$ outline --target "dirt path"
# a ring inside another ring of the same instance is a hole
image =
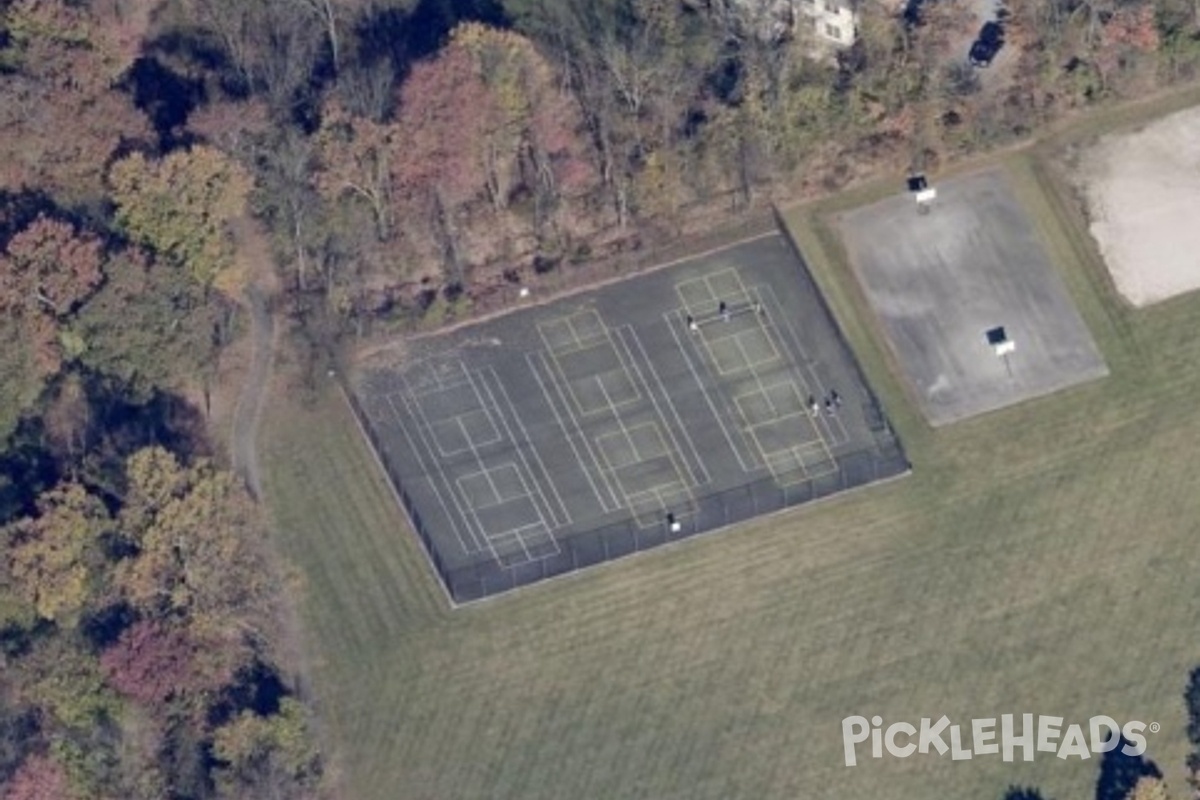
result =
[[[241,476],[256,500],[262,497],[261,478],[257,455],[257,435],[273,360],[275,340],[275,326],[264,293],[256,284],[247,288],[246,297],[250,314],[252,350],[252,361],[235,408],[231,428],[230,455],[234,471]]]

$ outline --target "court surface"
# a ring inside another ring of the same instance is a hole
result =
[[[901,194],[843,215],[839,225],[852,263],[922,411],[934,427],[950,423],[1107,375],[1108,369],[1058,273],[1000,168],[950,180],[938,186],[938,198],[929,214],[918,216],[912,196]],[[1000,357],[988,339],[988,332],[1002,327],[1014,350]]]
[[[374,444],[453,600],[466,602],[907,471],[903,454],[804,267],[783,237],[773,234],[709,255],[578,295],[415,342],[403,366],[364,372],[356,382],[356,394]]]

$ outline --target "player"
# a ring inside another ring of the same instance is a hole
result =
[[[831,399],[835,407],[840,408],[842,404],[842,399],[839,393],[835,390],[831,390]]]
[[[810,394],[808,397],[808,403],[810,414],[810,416],[815,417],[819,414],[819,406],[814,395]]]
[[[690,332],[694,333],[698,331],[698,326],[693,316],[689,314],[686,318],[687,325]]]
[[[730,315],[728,307],[726,302],[722,301],[719,304],[719,312],[725,322],[728,322],[730,319]]]
[[[833,401],[830,397],[826,397],[824,401],[824,406],[827,414],[832,416],[836,413]]]

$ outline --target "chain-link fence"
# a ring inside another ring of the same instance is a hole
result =
[[[648,525],[632,517],[586,531],[569,533],[558,537],[559,554],[505,568],[491,558],[465,566],[450,567],[438,551],[434,538],[401,480],[400,475],[352,391],[343,384],[343,391],[363,432],[385,470],[437,574],[455,604],[466,603],[682,539],[718,529],[853,488],[906,473],[910,467],[901,447],[874,398],[868,397],[864,411],[873,433],[873,445],[863,450],[836,456],[837,470],[795,485],[781,486],[771,477],[695,498],[688,509],[681,509],[676,517]]]

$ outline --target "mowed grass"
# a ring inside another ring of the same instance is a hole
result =
[[[1093,797],[1097,762],[1060,761],[1043,752],[1033,764],[918,756],[843,765],[840,720],[851,713],[910,721],[946,714],[959,721],[1022,712],[1057,715],[1082,724],[1095,713],[1162,724],[1147,753],[1180,790],[1187,747],[1182,693],[1189,670],[1200,663],[1200,343],[1200,296],[1135,313],[1115,301],[1069,201],[1031,152],[1010,157],[1008,167],[1113,371],[1109,379],[933,432],[910,405],[825,220],[835,203],[786,215],[915,464],[910,477],[451,612],[370,454],[332,384],[308,410],[286,397],[277,398],[264,435],[267,494],[285,551],[299,569],[321,715],[347,797],[363,800],[490,798],[998,798],[1010,784],[1037,785],[1056,800]]]

